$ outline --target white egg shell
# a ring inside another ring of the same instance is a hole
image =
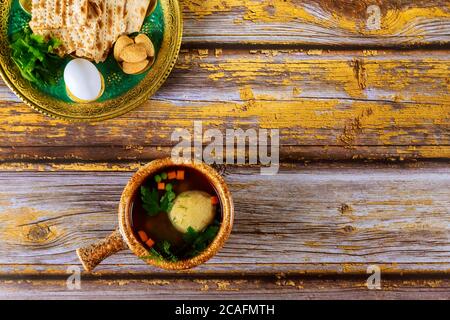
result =
[[[67,64],[64,71],[64,80],[67,88],[74,97],[82,101],[93,101],[99,98],[102,92],[102,76],[94,64],[85,59],[74,59]]]

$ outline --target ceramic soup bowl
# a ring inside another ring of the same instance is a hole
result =
[[[148,251],[141,242],[137,238],[133,229],[132,216],[132,208],[134,199],[138,195],[140,188],[149,177],[153,176],[167,168],[175,166],[183,168],[191,168],[201,173],[209,182],[216,192],[221,207],[222,217],[220,228],[217,235],[207,248],[198,255],[192,258],[175,262],[158,259],[143,259],[147,264],[169,270],[179,270],[193,268],[205,262],[211,258],[221,249],[231,233],[234,217],[234,208],[231,194],[222,176],[213,168],[203,163],[178,163],[168,158],[153,161],[137,171],[129,181],[124,190],[121,197],[118,213],[119,228],[105,239],[94,244],[78,249],[77,253],[86,271],[91,271],[106,258],[122,250],[129,249],[138,257],[141,258],[148,256]]]

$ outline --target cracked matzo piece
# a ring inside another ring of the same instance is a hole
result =
[[[145,18],[147,14],[147,11],[151,0],[128,0],[126,3],[126,16],[127,26],[126,33],[129,34],[140,31],[142,27]]]
[[[47,37],[51,36],[59,38],[64,44],[57,50],[60,55],[68,54],[72,54],[99,62],[106,60],[111,49],[119,36],[126,33],[131,18],[134,22],[135,15],[127,13],[127,4],[131,0],[32,0],[33,9],[32,11],[33,17],[30,25],[34,33],[43,35]],[[145,0],[132,0],[134,4],[138,3],[142,4],[147,3],[145,7],[145,12],[149,1]],[[146,17],[144,13],[142,20]]]
[[[30,24],[32,30],[50,29],[63,28],[72,26],[77,27],[85,24],[87,20],[88,8],[89,0],[32,0],[32,11],[31,9],[32,18]]]
[[[102,11],[102,15],[98,21],[98,32],[97,41],[93,55],[96,62],[101,62],[105,60],[118,37],[124,33],[126,24],[123,22],[125,18],[125,8],[126,0],[95,0],[101,9]]]
[[[66,26],[71,27],[77,27],[86,25],[88,18],[89,5],[90,1],[88,0],[66,0]]]
[[[38,29],[42,29],[45,27],[46,17],[46,1],[44,0],[32,0],[32,6],[31,10],[32,18],[30,22],[30,26],[32,30]]]

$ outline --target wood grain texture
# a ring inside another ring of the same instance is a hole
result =
[[[357,166],[337,165],[333,168],[309,166],[305,167],[285,167],[278,176],[260,176],[256,169],[232,168],[226,171],[226,179],[231,188],[235,200],[236,220],[232,235],[222,251],[208,263],[192,271],[196,274],[242,274],[365,273],[368,264],[378,264],[385,273],[450,273],[450,214],[450,173],[448,165],[437,163],[412,166]],[[69,264],[79,265],[75,252],[76,248],[103,238],[117,226],[117,203],[123,188],[132,173],[126,172],[76,172],[36,173],[2,173],[0,177],[0,271],[3,275],[24,274],[61,274]],[[129,252],[125,251],[106,260],[98,269],[99,273],[128,274],[132,273],[157,274],[161,271],[149,267]]]
[[[64,147],[0,147],[0,171],[115,171],[128,171],[155,159],[171,157],[172,147],[138,146],[128,145],[130,146],[103,146],[81,147],[76,146]],[[419,159],[447,161],[450,157],[450,148],[445,145],[442,146],[355,146],[351,148],[338,146],[280,146],[280,159],[285,163],[299,163],[340,161],[351,162],[375,162],[390,163],[397,162],[414,163]]]
[[[196,44],[215,43],[277,44],[331,46],[402,46],[437,44],[447,44],[450,39],[450,6],[447,0],[416,0],[412,1],[404,0],[294,0],[224,0],[181,0],[185,21],[184,42]]]
[[[161,90],[140,108],[120,118],[97,124],[72,124],[44,117],[25,107],[0,80],[0,298],[71,299],[126,298],[149,299],[235,298],[240,299],[345,299],[450,299],[450,87],[450,3],[445,0],[332,0],[180,0],[185,19],[184,48],[174,71]],[[232,236],[218,256],[199,268],[181,272],[168,272],[149,267],[126,250],[108,259],[91,275],[83,273],[81,290],[69,291],[66,286],[67,267],[80,265],[74,249],[106,237],[117,225],[117,206],[122,189],[134,171],[145,162],[169,155],[173,144],[169,135],[178,128],[192,128],[193,120],[202,120],[204,129],[251,128],[280,129],[282,170],[280,175],[264,178],[255,167],[227,167],[225,177],[232,190],[236,208],[236,219]],[[382,269],[382,290],[368,290],[365,285],[367,265],[377,264]],[[337,160],[384,160],[379,162],[333,162]],[[379,27],[376,20],[378,8],[380,14]]]
[[[63,121],[46,118],[25,107],[4,85],[0,85],[0,157],[1,161],[77,160],[96,161],[147,160],[166,153],[176,143],[171,141],[171,134],[178,128],[192,128],[194,120],[202,120],[204,129],[217,128],[224,132],[228,128],[255,128],[280,129],[282,159],[363,159],[416,158],[429,159],[448,158],[450,154],[450,82],[450,56],[448,51],[406,51],[401,53],[392,51],[242,50],[199,50],[184,50],[173,73],[166,84],[156,96],[138,109],[120,118],[97,124],[69,124]]]
[[[201,278],[183,276],[175,278],[163,278],[155,279],[151,277],[118,279],[98,277],[88,278],[82,277],[81,290],[68,290],[65,278],[56,278],[41,279],[31,278],[0,280],[0,299],[69,299],[154,299],[158,300],[177,299],[257,299],[269,300],[274,299],[408,299],[440,299],[445,300],[450,298],[450,283],[448,279],[382,278],[382,290],[368,290],[366,286],[366,278],[305,278],[267,277]]]

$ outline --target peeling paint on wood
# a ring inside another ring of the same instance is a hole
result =
[[[315,166],[284,168],[279,175],[272,177],[258,176],[255,169],[236,168],[226,170],[225,176],[233,193],[236,210],[236,219],[232,236],[218,256],[202,267],[190,271],[194,273],[227,271],[246,273],[260,269],[266,272],[312,272],[314,268],[324,274],[338,271],[346,273],[364,272],[368,264],[378,264],[386,271],[405,272],[404,262],[410,264],[416,272],[434,271],[447,272],[449,245],[450,173],[447,166],[437,163],[433,166],[402,168],[368,165],[359,169],[356,165],[339,166],[334,168]],[[0,177],[0,201],[8,201],[12,203],[0,209],[0,269],[5,272],[15,265],[27,265],[35,269],[40,265],[44,270],[79,263],[74,250],[81,245],[91,243],[108,235],[117,225],[117,205],[121,192],[132,173],[85,172],[35,173],[3,173]],[[98,271],[110,270],[132,272],[158,272],[136,258],[129,252],[124,252],[106,260]],[[39,231],[36,239],[29,237],[31,229],[48,228],[49,233]],[[273,212],[282,212],[282,218],[274,216]],[[306,264],[314,265],[313,269],[307,269]]]
[[[181,0],[185,18],[184,47],[174,71],[159,93],[140,108],[120,118],[99,124],[70,124],[44,117],[27,108],[0,81],[0,210],[0,298],[173,298],[174,291],[177,298],[342,298],[449,298],[449,237],[450,81],[450,54],[448,50],[424,50],[422,46],[446,46],[450,41],[450,6],[448,1],[360,0],[350,4],[345,0],[269,0]],[[116,226],[117,202],[123,187],[132,173],[145,162],[170,155],[171,146],[170,135],[176,128],[191,128],[193,120],[202,120],[205,128],[281,128],[282,174],[271,179],[258,176],[256,167],[224,167],[224,174],[233,191],[237,212],[234,234],[222,252],[210,262],[194,270],[167,272],[147,267],[130,253],[124,252],[105,261],[93,275],[83,274],[82,291],[66,291],[67,267],[78,263],[74,248],[107,236]],[[368,264],[377,264],[384,274],[382,291],[368,291],[365,285]],[[440,162],[418,162],[424,159]]]
[[[423,1],[409,1],[365,0],[352,2],[323,0],[319,1],[281,0],[264,1],[260,0],[212,0],[208,1],[196,0],[181,0],[185,18],[184,41],[188,43],[264,43],[314,45],[379,45],[384,46],[403,45],[444,44],[449,42],[450,38],[447,31],[450,27],[450,7],[448,1],[443,0]],[[371,26],[374,20],[380,25]]]
[[[276,55],[261,51],[251,54],[246,50],[223,49],[218,57],[214,54],[204,56],[193,50],[185,51],[167,84],[154,98],[137,110],[117,119],[98,124],[73,124],[46,118],[23,106],[4,86],[0,87],[8,98],[0,103],[0,136],[3,142],[0,158],[20,160],[22,148],[36,147],[35,159],[63,159],[86,160],[77,147],[89,148],[111,146],[110,151],[103,156],[103,161],[135,158],[142,159],[144,154],[164,154],[156,148],[166,148],[175,144],[169,139],[175,128],[192,128],[194,120],[203,120],[204,127],[222,129],[240,127],[280,128],[282,153],[288,155],[290,147],[316,151],[309,153],[304,151],[304,159],[341,158],[342,151],[333,151],[345,149],[346,158],[446,158],[449,153],[450,102],[450,62],[448,52],[413,51],[402,53],[378,50],[377,55],[368,55],[363,52],[324,52],[319,56],[311,56],[300,50],[279,50]],[[58,151],[71,147],[75,151],[63,155]],[[124,151],[129,146],[129,153]],[[157,132],[150,128],[158,128]]]
[[[104,280],[95,278],[83,280],[81,290],[66,290],[66,279],[43,280],[43,279],[0,280],[0,298],[5,299],[20,299],[26,297],[36,299],[87,299],[91,300],[100,299],[190,299],[247,299],[251,297],[255,299],[389,299],[450,299],[449,290],[450,284],[448,279],[442,280],[431,278],[421,279],[404,277],[383,279],[381,290],[367,290],[365,277],[346,278],[344,282],[339,277],[327,278],[278,278],[274,277],[228,278],[212,278],[208,279],[184,277],[164,280],[132,279],[134,278]]]

